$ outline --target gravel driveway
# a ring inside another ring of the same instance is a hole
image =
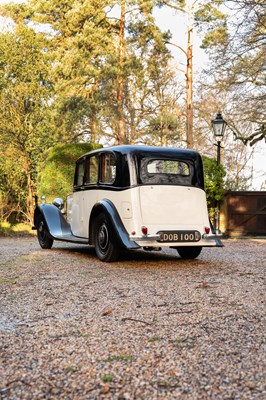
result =
[[[193,261],[182,261],[173,249],[163,253],[132,252],[124,254],[120,262],[109,264],[102,263],[96,258],[93,249],[57,242],[52,250],[41,250],[35,238],[0,238],[0,399],[7,399],[223,399],[265,399],[265,313],[264,300],[265,290],[266,240],[227,240],[224,248],[204,249],[200,257]]]

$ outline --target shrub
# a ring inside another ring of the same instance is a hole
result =
[[[56,197],[60,197],[65,199],[72,189],[75,167],[75,162],[79,157],[88,152],[101,146],[97,144],[87,143],[77,143],[73,144],[57,145],[49,151],[46,161],[38,175],[39,180],[38,189],[38,196],[44,195],[49,203]]]
[[[221,165],[218,166],[216,160],[202,155],[204,169],[204,173],[205,187],[207,199],[207,203],[211,219],[214,219],[215,212],[215,208],[217,204],[217,202],[221,202],[223,198],[224,194],[224,178],[226,174],[223,166]]]

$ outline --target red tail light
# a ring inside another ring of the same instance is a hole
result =
[[[148,228],[144,226],[141,228],[143,234],[146,235],[148,234]]]
[[[206,234],[209,234],[210,232],[210,227],[205,227],[204,229]]]

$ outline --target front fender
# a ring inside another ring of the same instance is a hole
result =
[[[51,236],[56,239],[61,237],[70,232],[70,226],[64,218],[60,210],[55,206],[51,204],[42,203],[36,207],[34,215],[34,223],[37,228],[36,224],[38,215],[42,215],[43,217],[48,231]]]
[[[51,238],[58,240],[73,242],[83,244],[87,244],[89,240],[75,237],[71,231],[70,224],[66,221],[61,212],[55,205],[51,204],[42,203],[36,207],[34,214],[34,224],[36,229],[37,227],[36,225],[38,216],[41,214],[43,218],[48,232]]]
[[[98,213],[104,212],[107,216],[112,224],[117,237],[120,242],[121,246],[127,249],[137,249],[141,247],[138,244],[130,240],[128,233],[125,228],[120,216],[115,206],[111,201],[107,199],[103,199],[96,204],[94,206],[91,213],[89,231],[90,244],[95,244],[93,243],[94,237],[94,222],[95,218],[100,214]]]

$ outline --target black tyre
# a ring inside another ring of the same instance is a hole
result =
[[[177,247],[177,251],[179,254],[181,258],[186,259],[194,259],[198,257],[201,252],[202,248],[203,247],[197,246],[199,247],[187,247],[183,246],[185,247]]]
[[[49,235],[46,227],[45,222],[42,216],[40,214],[37,219],[37,233],[38,239],[40,246],[44,249],[49,249],[52,247],[53,243],[53,239],[49,237]]]
[[[101,261],[110,262],[116,261],[119,256],[119,248],[116,242],[116,236],[113,230],[112,226],[108,220],[108,219],[104,213],[102,213],[95,219],[95,250],[98,257]]]

